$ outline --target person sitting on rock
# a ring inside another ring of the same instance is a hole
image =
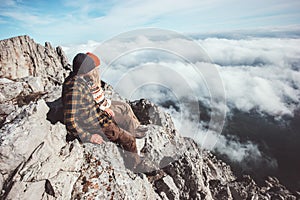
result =
[[[85,76],[83,76],[89,86],[90,90],[92,94],[96,104],[98,105],[101,110],[106,112],[111,115],[118,125],[118,126],[127,131],[136,138],[140,139],[144,137],[147,130],[148,130],[146,126],[141,125],[134,113],[132,109],[128,104],[121,101],[117,101],[111,100],[106,98],[103,90],[101,86],[101,80],[99,70],[100,63],[100,59],[94,54],[88,52],[87,55],[93,59],[95,64],[96,68],[89,73]]]
[[[95,55],[91,53],[78,53],[73,60],[73,70],[69,76],[66,79],[63,85],[62,98],[63,100],[64,122],[68,131],[69,132],[82,142],[88,142],[96,144],[100,144],[108,140],[118,144],[124,151],[126,159],[125,160],[125,165],[131,169],[145,168],[141,159],[137,152],[136,139],[144,137],[147,130],[147,127],[141,125],[128,104],[117,101],[112,101],[106,98],[102,89],[99,71],[100,59]],[[147,169],[138,169],[142,171]]]

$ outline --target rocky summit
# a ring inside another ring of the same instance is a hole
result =
[[[265,199],[297,199],[300,195],[290,193],[275,177],[268,177],[263,185],[258,186],[250,176],[246,175],[237,179],[228,165],[214,156],[211,152],[201,149],[192,139],[183,137],[175,128],[170,115],[161,111],[159,107],[145,99],[129,102],[121,97],[109,85],[104,84],[105,90],[110,92],[112,99],[123,101],[130,104],[141,123],[148,126],[147,136],[137,141],[140,154],[153,161],[161,169],[152,173],[135,173],[125,168],[121,150],[116,144],[109,142],[99,145],[88,143],[81,143],[76,139],[70,138],[63,123],[62,115],[61,94],[62,83],[71,70],[66,57],[60,47],[54,48],[47,42],[44,46],[35,43],[29,36],[20,36],[0,41],[0,157],[0,199],[29,199],[129,199],[135,200],[150,199]]]

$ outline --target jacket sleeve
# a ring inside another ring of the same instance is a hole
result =
[[[64,118],[65,124],[68,130],[76,134],[80,138],[82,142],[90,142],[91,136],[91,134],[83,129],[80,125],[79,121],[81,120],[85,120],[80,113],[80,109],[83,105],[83,101],[84,93],[85,92],[79,84],[77,84],[71,89],[67,91],[65,91],[64,98]]]

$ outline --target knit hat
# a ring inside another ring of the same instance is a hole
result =
[[[95,54],[88,52],[86,54],[91,57],[94,61],[96,67],[100,65],[100,60]]]
[[[91,57],[86,54],[82,53],[79,53],[74,57],[73,62],[73,72],[79,75],[88,73],[96,67],[96,65],[92,57]],[[100,65],[100,60],[99,63]]]

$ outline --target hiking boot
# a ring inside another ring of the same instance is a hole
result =
[[[148,131],[148,127],[145,125],[139,125],[135,130],[139,131],[144,132]]]
[[[136,138],[136,139],[140,139],[145,137],[146,136],[146,132],[135,132],[131,134],[133,135],[132,136]]]
[[[144,125],[139,125],[134,131],[132,134],[135,138],[140,139],[146,136],[146,132],[148,131],[148,127]]]

